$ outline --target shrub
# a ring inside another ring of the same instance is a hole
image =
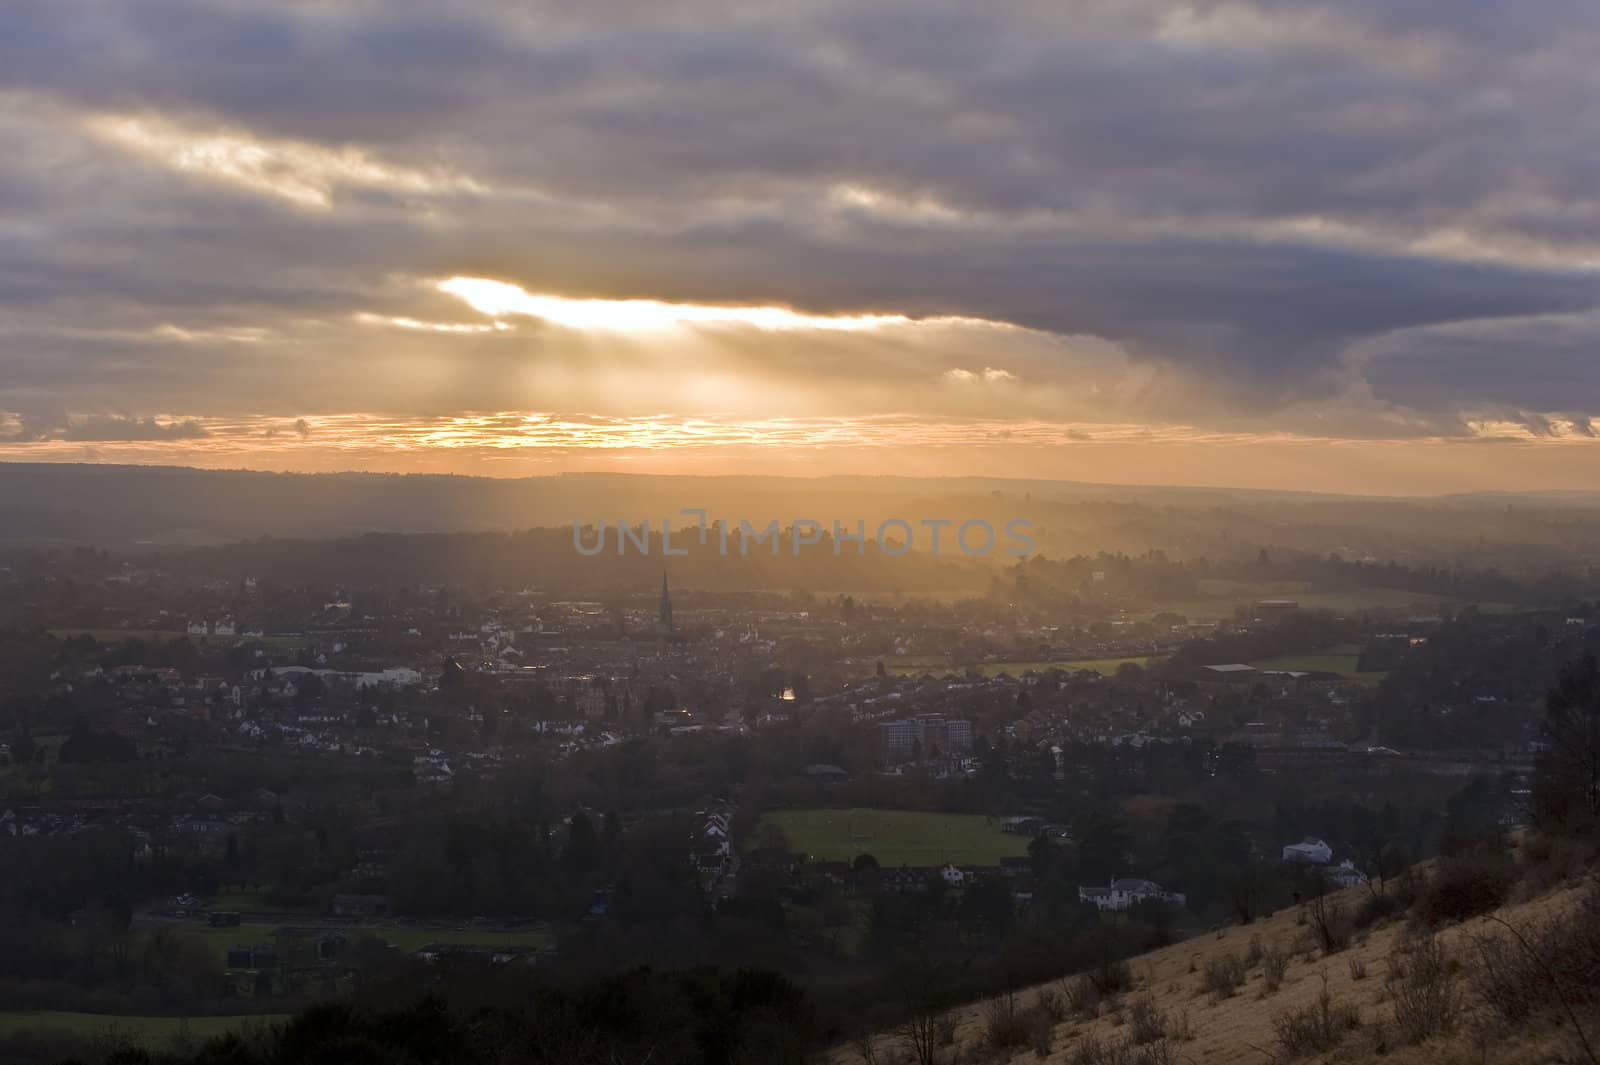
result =
[[[1404,912],[1407,906],[1397,891],[1393,893],[1369,894],[1356,909],[1353,916],[1353,924],[1356,929],[1364,929]]]
[[[1143,1045],[1164,1038],[1167,1033],[1167,1021],[1164,1013],[1157,1008],[1153,999],[1147,996],[1134,1002],[1130,1011],[1129,1030],[1129,1042],[1134,1045]]]
[[[1365,961],[1357,957],[1353,957],[1349,959],[1349,970],[1352,981],[1358,981],[1363,980],[1367,977],[1368,973],[1367,967]]]
[[[1132,968],[1126,961],[1106,959],[1099,967],[1087,974],[1101,998],[1110,998],[1132,988],[1134,984],[1134,974]]]
[[[1325,895],[1319,895],[1311,900],[1308,908],[1309,922],[1318,944],[1326,955],[1340,952],[1349,946],[1351,935],[1351,922],[1344,913],[1340,902]]]
[[[1066,1020],[1069,1014],[1068,1002],[1064,994],[1056,989],[1046,988],[1039,992],[1036,1001],[1036,1009],[1042,1014],[1050,1019],[1052,1023],[1060,1023]]]
[[[1125,1045],[1113,1042],[1109,1043],[1092,1034],[1082,1037],[1067,1060],[1070,1065],[1132,1065],[1129,1049]]]
[[[1287,970],[1289,959],[1288,955],[1274,945],[1265,951],[1262,958],[1263,988],[1269,993],[1277,991],[1281,985]]]
[[[1039,1058],[1047,1058],[1053,1051],[1055,1026],[1054,1021],[1041,1011],[1034,1011],[1030,1016],[1030,1022],[1028,1027],[1030,1047]]]
[[[1242,961],[1235,955],[1228,953],[1208,960],[1202,971],[1201,989],[1216,999],[1231,997],[1244,983],[1247,977],[1247,971]]]
[[[1434,876],[1423,890],[1414,913],[1415,919],[1429,926],[1464,920],[1496,909],[1505,902],[1515,878],[1515,872],[1509,857],[1502,851],[1479,846],[1453,857],[1440,859]]]
[[[1101,997],[1093,981],[1087,976],[1082,976],[1070,981],[1062,981],[1062,994],[1066,1007],[1070,1014],[1092,1018],[1098,1015]]]
[[[1263,954],[1263,945],[1259,935],[1252,935],[1249,941],[1244,961],[1247,968],[1253,968],[1261,961]]]
[[[1430,936],[1415,943],[1403,967],[1406,976],[1396,984],[1393,993],[1395,1022],[1402,1039],[1409,1043],[1418,1043],[1436,1035],[1445,1035],[1453,1031],[1462,1007],[1462,999],[1458,969],[1437,937]]]
[[[1278,1041],[1286,1057],[1295,1058],[1324,1052],[1338,1045],[1348,1031],[1359,1026],[1359,1013],[1356,1007],[1347,1003],[1335,1003],[1330,995],[1325,974],[1316,1000],[1298,1009],[1290,1010],[1276,1016],[1273,1021]]]
[[[1582,895],[1570,912],[1522,930],[1504,926],[1487,935],[1474,936],[1476,963],[1471,971],[1474,988],[1493,1011],[1509,1024],[1518,1024],[1533,1015],[1555,1007],[1571,1008],[1600,998],[1600,881]]]
[[[1172,1045],[1167,1039],[1161,1039],[1132,1051],[1130,1058],[1130,1065],[1177,1065],[1177,1058]]]
[[[1018,1007],[1015,994],[1009,992],[989,1002],[985,1012],[985,1039],[988,1046],[997,1050],[1006,1050],[1022,1046],[1029,1040],[1028,1013]]]

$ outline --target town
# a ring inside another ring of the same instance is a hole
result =
[[[1486,613],[1419,599],[1414,609],[1327,610],[1279,595],[1229,603],[1225,615],[1190,619],[1106,577],[1169,564],[1107,557],[1064,564],[1085,577],[1070,606],[1028,597],[1052,565],[1020,562],[990,596],[947,602],[772,591],[739,594],[674,585],[670,569],[636,591],[587,601],[531,587],[288,582],[250,572],[197,572],[194,558],[81,551],[12,552],[0,578],[11,619],[0,640],[7,692],[0,724],[0,849],[7,869],[9,960],[0,963],[0,1009],[63,1009],[91,994],[118,1010],[275,1015],[334,990],[369,988],[447,963],[578,971],[600,948],[634,963],[669,962],[692,921],[704,951],[728,965],[774,958],[830,975],[813,989],[825,1005],[886,974],[914,943],[963,943],[975,992],[1002,972],[1048,974],[1098,924],[1124,951],[1383,876],[1460,838],[1521,824],[1540,739],[1542,691],[1553,665],[1600,646],[1600,612],[1581,604]],[[138,945],[139,964],[109,962]]]

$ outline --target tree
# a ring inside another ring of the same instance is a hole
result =
[[[580,871],[586,872],[594,869],[598,863],[600,852],[600,842],[591,820],[581,809],[572,814],[569,824],[566,846],[563,856],[567,863]]]
[[[1095,883],[1108,880],[1127,871],[1127,858],[1130,842],[1127,830],[1115,809],[1110,807],[1094,807],[1084,816],[1078,828],[1078,857],[1080,877],[1086,882]]]
[[[1600,815],[1600,668],[1592,652],[1565,669],[1555,689],[1548,695],[1543,732],[1546,747],[1539,760],[1534,789],[1534,820],[1544,828],[1579,831],[1592,828]]]

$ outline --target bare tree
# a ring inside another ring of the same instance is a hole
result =
[[[1600,667],[1592,653],[1568,667],[1547,699],[1544,732],[1546,748],[1541,757],[1535,784],[1534,809],[1536,821],[1543,826],[1573,828],[1593,825],[1600,816]]]

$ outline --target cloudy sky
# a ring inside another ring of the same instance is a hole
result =
[[[1232,484],[1393,493],[1600,486],[1600,63],[1600,10],[1589,0],[1358,0],[1230,3],[1093,0],[983,4],[929,0],[716,5],[687,0],[547,4],[386,0],[5,0],[0,28],[0,459],[515,474],[565,471],[986,473],[1109,481]]]

